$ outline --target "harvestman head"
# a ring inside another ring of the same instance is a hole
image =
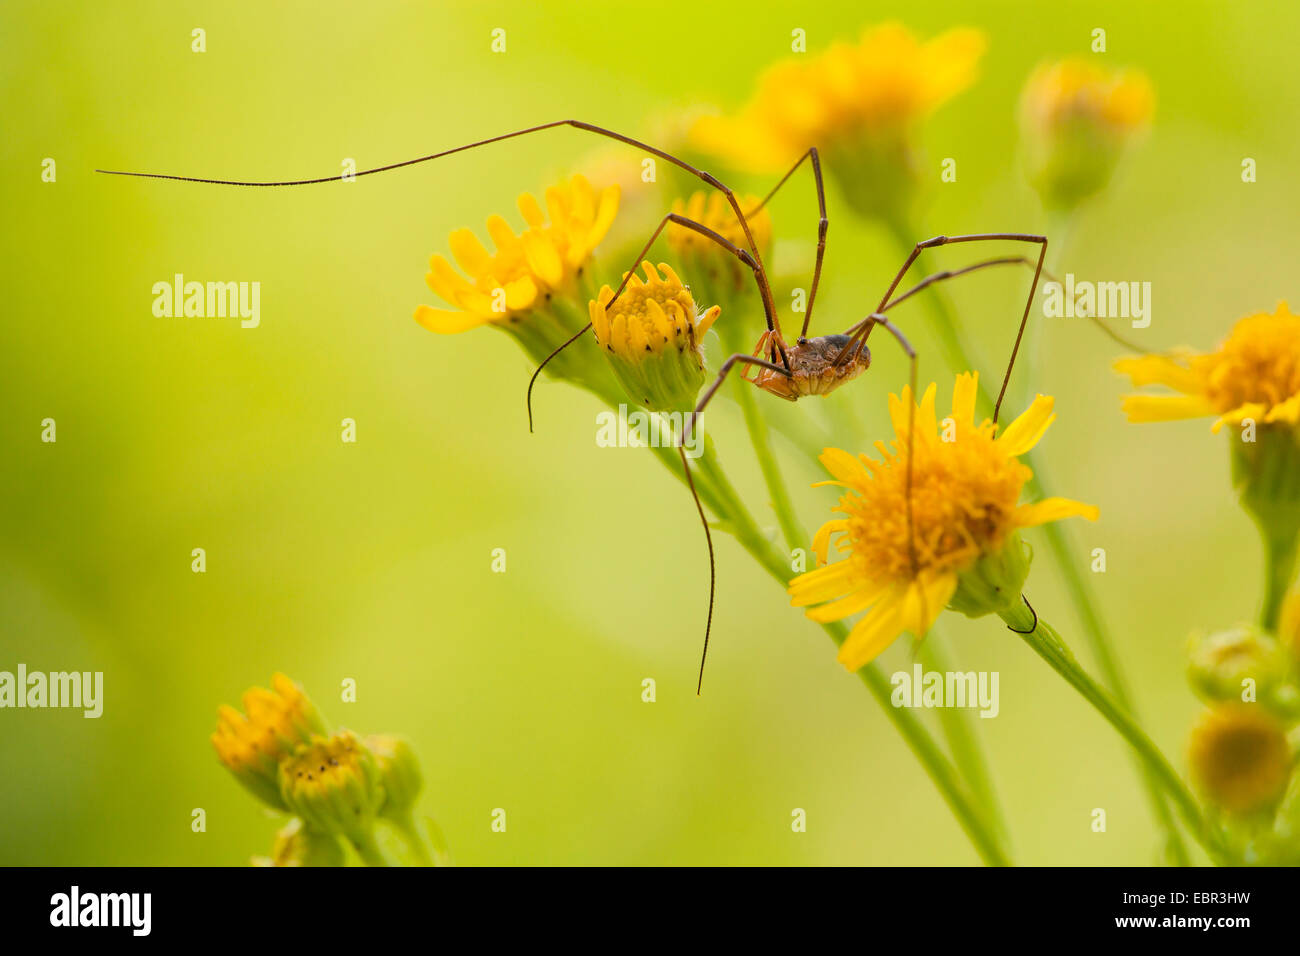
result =
[[[732,190],[714,176],[665,151],[608,129],[569,118],[518,130],[424,156],[348,174],[316,178],[272,181],[242,181],[153,173],[95,170],[106,174],[230,186],[263,187],[314,185],[395,170],[541,131],[567,126],[621,142],[675,165],[724,195],[746,240],[744,249],[703,224],[672,212],[663,217],[625,274],[608,305],[620,298],[633,272],[665,227],[671,223],[700,234],[740,260],[752,273],[762,302],[766,327],[751,353],[736,353],[727,358],[687,419],[679,448],[684,475],[702,522],[709,554],[710,578],[708,613],[697,688],[699,694],[708,650],[716,586],[716,564],[709,525],[683,448],[696,422],[734,367],[743,365],[742,378],[762,390],[789,401],[830,393],[867,371],[872,361],[867,339],[878,325],[885,328],[908,356],[911,391],[907,445],[907,509],[908,545],[915,570],[916,560],[912,514],[912,438],[917,390],[917,352],[885,313],[932,284],[995,265],[1020,264],[1033,267],[1033,277],[994,408],[993,420],[996,424],[1027,322],[1046,254],[1047,238],[1041,235],[997,232],[935,237],[917,243],[873,311],[840,333],[808,337],[821,274],[829,225],[819,153],[815,147],[807,149],[758,205],[745,214]],[[785,340],[775,308],[771,286],[747,218],[762,209],[806,160],[811,165],[819,208],[817,248],[812,279],[800,334],[792,345]],[[933,273],[899,295],[894,293],[922,251],[944,245],[988,241],[1012,241],[1038,245],[1037,257],[1009,256],[985,260],[960,269]],[[549,355],[536,370],[528,386],[529,426],[532,431],[531,391],[536,379],[550,359],[591,330],[590,323]],[[1108,334],[1122,342],[1105,324],[1095,320]]]

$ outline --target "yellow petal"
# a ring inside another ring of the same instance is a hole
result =
[[[430,259],[430,271],[426,275],[426,283],[433,292],[453,307],[463,307],[462,303],[463,297],[476,291],[451,265],[443,256],[434,254]]]
[[[441,334],[457,334],[485,324],[486,320],[480,316],[465,312],[436,309],[426,305],[421,305],[416,308],[414,315],[415,321],[430,331]]]
[[[1038,442],[1056,417],[1052,412],[1054,401],[1052,397],[1039,394],[1028,409],[1018,417],[997,437],[996,442],[1008,457],[1016,457],[1033,448]]]
[[[847,529],[849,523],[847,519],[826,521],[816,533],[812,543],[812,548],[819,564],[825,564],[827,560],[829,541],[832,536]]]
[[[851,561],[846,560],[799,575],[790,582],[788,590],[791,598],[791,606],[800,607],[820,603],[840,597],[855,586],[856,573]]]
[[[1206,398],[1198,395],[1127,395],[1122,398],[1122,408],[1130,422],[1139,423],[1157,422],[1202,417],[1213,414],[1214,409]]]
[[[959,427],[963,427],[968,424],[973,426],[978,392],[978,371],[958,375],[955,384],[952,405],[953,418]]]
[[[1128,376],[1136,388],[1151,385],[1164,385],[1186,394],[1203,394],[1203,384],[1199,375],[1186,365],[1167,355],[1158,355],[1154,354],[1118,360],[1113,364],[1117,371]]]
[[[925,574],[918,580],[911,582],[906,591],[902,603],[901,619],[903,628],[919,638],[924,636],[951,599],[958,585],[957,575],[951,572]]]
[[[870,662],[898,638],[903,629],[902,610],[905,585],[895,584],[855,626],[839,649],[838,661],[851,672],[855,672]]]
[[[1013,518],[1014,524],[1019,527],[1030,527],[1074,516],[1079,516],[1095,522],[1099,516],[1099,510],[1096,506],[1061,497],[1052,497],[1036,503],[1019,505],[1016,509]]]
[[[517,311],[529,308],[535,302],[539,291],[535,282],[531,276],[525,276],[508,283],[504,287],[506,298],[506,308],[511,311]]]
[[[478,278],[491,270],[492,257],[470,229],[458,229],[449,235],[449,246],[454,257],[465,273],[473,278]]]
[[[527,262],[531,271],[547,285],[554,289],[562,283],[564,275],[563,263],[553,243],[542,233],[531,231],[523,236],[523,245]]]
[[[863,610],[876,602],[889,587],[889,583],[868,582],[864,584],[850,594],[816,608],[809,608],[805,613],[808,618],[819,623],[824,623],[841,620]]]
[[[517,205],[526,223],[533,229],[542,229],[546,224],[545,215],[536,198],[531,193],[522,193],[517,200]]]
[[[720,316],[721,310],[719,306],[715,305],[707,310],[699,319],[695,328],[696,339],[698,342],[713,325]]]
[[[829,447],[824,449],[819,459],[822,464],[838,481],[849,484],[868,480],[868,473],[859,458],[841,449]]]

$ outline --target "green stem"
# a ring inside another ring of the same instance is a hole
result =
[[[859,671],[861,678],[932,780],[985,864],[995,866],[1009,866],[1010,862],[992,827],[983,817],[962,785],[955,770],[919,719],[909,710],[892,706],[890,681],[873,664]],[[692,464],[695,485],[702,501],[746,550],[785,588],[791,573],[788,560],[773,548],[756,525],[719,464],[712,442],[706,434],[703,455]],[[670,447],[651,447],[651,451],[674,476],[685,483],[678,450]],[[594,387],[588,383],[587,388],[613,408],[627,400],[620,390]],[[821,625],[838,647],[847,637],[847,629],[838,623]],[[789,508],[789,500],[786,494],[784,507]],[[786,522],[792,519],[792,509],[787,515]],[[774,507],[781,497],[774,495]],[[798,541],[808,540],[801,533]],[[790,528],[798,529],[795,521]]]
[[[1010,862],[993,830],[961,783],[957,773],[918,718],[908,709],[894,707],[891,702],[892,686],[888,678],[873,664],[859,671],[860,677],[933,781],[984,862],[993,866],[1009,866]],[[712,484],[724,492],[727,501],[726,510],[716,513],[727,523],[742,546],[785,588],[790,576],[788,562],[765,540],[714,459],[701,459],[697,472],[713,471]],[[838,647],[847,638],[848,630],[840,622],[821,625]]]
[[[1022,601],[1000,615],[1009,628],[1018,633],[1028,645],[1100,713],[1130,745],[1173,804],[1191,833],[1216,862],[1223,862],[1227,856],[1214,833],[1202,816],[1199,807],[1185,784],[1161,752],[1123,707],[1099,684],[1082,669],[1055,630]]]
[[[392,817],[390,821],[401,836],[416,858],[421,866],[432,867],[437,866],[434,853],[409,808],[405,813]]]
[[[757,404],[753,387],[743,381],[735,381],[737,400],[741,407],[749,437],[755,453],[775,512],[788,549],[806,548],[811,540],[795,514],[789,492],[771,448],[766,422]]]
[[[362,836],[349,836],[350,841],[357,851],[361,859],[367,866],[378,867],[389,867],[393,865],[379,846],[372,831]]]
[[[1261,625],[1267,629],[1276,632],[1280,619],[1282,606],[1296,572],[1298,550],[1300,550],[1300,539],[1287,535],[1270,533],[1270,529],[1261,527],[1265,548],[1265,594],[1260,616]]]
[[[950,745],[957,768],[966,780],[974,796],[982,806],[986,817],[1005,841],[1009,838],[1009,831],[996,793],[984,748],[977,728],[979,719],[971,708],[939,708],[939,721],[945,737]],[[929,669],[945,673],[957,671],[948,641],[937,622],[918,647],[922,664]]]
[[[1104,681],[1121,705],[1130,713],[1135,713],[1121,668],[1112,649],[1113,641],[1104,623],[1094,610],[1095,600],[1091,588],[1081,572],[1074,548],[1065,529],[1050,522],[1043,529],[1074,605],[1080,613],[1089,647],[1098,663]],[[950,368],[958,372],[978,368],[971,344],[955,320],[948,300],[940,290],[932,289],[924,297],[932,314],[941,349]],[[1190,862],[1169,808],[1158,784],[1147,769],[1139,766],[1139,772],[1154,816],[1163,832],[1167,856],[1175,865],[1184,866]],[[1020,456],[1033,473],[1026,485],[1032,498],[1041,499],[1048,496],[1044,487],[1047,468],[1030,453]],[[891,233],[909,255],[920,232],[904,225],[893,224]],[[990,413],[994,405],[987,378],[980,377],[979,395],[985,414]]]

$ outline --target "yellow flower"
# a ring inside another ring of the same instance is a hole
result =
[[[281,673],[272,677],[272,691],[254,686],[243,695],[244,714],[227,705],[219,708],[217,729],[210,737],[220,760],[255,796],[277,809],[284,809],[278,786],[277,769],[282,758],[314,735],[326,732],[324,722],[300,686]]]
[[[432,291],[453,308],[449,310],[422,305],[415,310],[415,320],[435,333],[454,334],[489,323],[515,323],[523,320],[534,310],[545,307],[550,296],[574,292],[574,283],[613,221],[618,207],[619,188],[612,185],[599,193],[581,175],[545,191],[546,213],[530,193],[521,194],[517,205],[528,227],[517,235],[502,216],[494,215],[487,220],[487,230],[495,245],[495,253],[490,253],[469,229],[456,230],[448,237],[452,253],[465,275],[461,275],[442,255],[432,255],[426,281]]]
[[[1032,473],[1017,457],[1035,446],[1054,419],[1052,398],[1039,394],[1029,409],[1001,432],[989,419],[975,425],[977,374],[965,373],[956,378],[951,417],[940,426],[935,413],[935,387],[932,383],[916,407],[912,476],[915,565],[909,548],[906,443],[911,389],[889,399],[896,437],[891,447],[877,441],[878,460],[830,448],[820,458],[836,480],[823,483],[846,488],[835,510],[845,515],[822,526],[813,541],[819,564],[825,565],[831,542],[846,558],[795,578],[789,588],[792,606],[822,605],[805,612],[813,620],[827,623],[867,610],[840,649],[839,660],[852,672],[870,662],[905,630],[923,637],[942,609],[957,597],[967,575],[989,578],[1010,574],[1002,593],[980,608],[968,599],[960,609],[969,614],[991,613],[1020,600],[1019,587],[1027,570],[1017,529],[1077,515],[1096,520],[1097,508],[1068,499],[1050,498],[1035,504],[1018,504],[1021,490]]]
[[[760,76],[755,95],[735,118],[703,117],[692,132],[700,145],[732,160],[739,167],[758,172],[781,171],[812,145],[830,149],[834,144],[897,131],[923,118],[973,82],[986,42],[982,33],[972,29],[955,29],[922,43],[902,24],[890,23],[866,29],[857,45],[837,41],[819,56],[802,55],[773,65]]]
[[[1284,795],[1291,772],[1292,756],[1283,725],[1274,717],[1256,705],[1235,703],[1219,705],[1205,712],[1193,730],[1189,750],[1191,777],[1210,803],[1232,814],[1245,815],[1271,810]]]
[[[820,55],[800,55],[773,65],[760,76],[754,96],[734,117],[702,117],[691,132],[698,145],[744,170],[755,172],[784,172],[804,152],[814,145],[823,151],[848,200],[863,214],[880,215],[899,210],[912,193],[920,178],[920,164],[914,154],[912,139],[917,124],[973,82],[987,42],[980,30],[956,28],[923,43],[903,25],[892,22],[866,29],[857,43],[836,42]]]
[[[671,224],[667,234],[668,244],[674,255],[692,279],[692,286],[707,300],[726,304],[729,315],[749,314],[761,321],[761,310],[740,301],[757,293],[753,271],[716,242],[689,228]],[[738,248],[748,250],[749,244],[734,211],[720,192],[697,191],[688,198],[675,200],[671,210],[714,231]],[[768,260],[772,243],[772,222],[766,207],[760,209],[761,197],[750,195],[737,195],[737,201],[744,212],[760,256]],[[732,321],[722,331],[731,333],[726,340],[727,351],[736,351],[752,343],[751,331]]]
[[[1028,79],[1021,101],[1021,121],[1029,177],[1049,206],[1068,208],[1102,188],[1109,180],[1125,146],[1150,123],[1154,110],[1154,92],[1147,75],[1135,70],[1109,71],[1089,60],[1074,58],[1039,66]]]
[[[1167,355],[1154,354],[1117,361],[1115,368],[1129,377],[1135,386],[1162,385],[1177,391],[1179,395],[1126,395],[1122,405],[1131,422],[1149,422],[1217,415],[1212,428],[1217,432],[1224,424],[1239,425],[1247,418],[1261,424],[1300,423],[1300,317],[1293,315],[1283,301],[1273,314],[1259,313],[1239,320],[1226,340],[1213,352],[1198,354],[1186,349]]]
[[[284,803],[306,822],[307,828],[323,833],[344,835],[360,848],[373,844],[373,823],[384,802],[384,792],[376,759],[369,749],[351,732],[343,731],[330,737],[316,735],[307,743],[301,745],[279,766],[279,785]]]
[[[606,284],[589,304],[589,316],[597,340],[630,397],[654,411],[691,411],[705,376],[702,338],[721,313],[717,305],[699,314],[690,292],[670,266],[661,262],[662,277],[651,263],[644,262],[646,281],[632,273],[618,300],[609,305],[615,291]]]

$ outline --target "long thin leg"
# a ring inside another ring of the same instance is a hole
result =
[[[715,231],[700,223],[675,213],[665,215],[644,245],[623,277],[606,307],[612,305],[622,295],[638,264],[644,260],[652,246],[668,223],[673,223],[692,230],[716,243],[736,257],[750,269],[761,291],[765,289],[767,280],[758,261],[746,250],[739,248]],[[532,390],[541,372],[549,362],[591,328],[588,322],[584,327],[546,356],[531,377],[526,395],[530,434],[533,432],[533,416],[531,404]],[[780,331],[775,314],[771,312],[765,312],[768,332]],[[789,363],[784,351],[778,343],[777,348],[788,373]],[[765,311],[771,294],[764,296]]]
[[[1022,264],[1033,269],[1035,261],[1025,256],[1006,256],[983,261],[960,269],[937,272],[926,277],[913,287],[891,299],[883,311],[887,311],[933,284],[992,266],[1006,264]],[[1130,342],[1110,327],[1106,322],[1096,315],[1087,315],[1101,331],[1118,344],[1131,351],[1141,352],[1146,350]],[[1044,268],[1041,275],[1051,281],[1062,284],[1060,279]]]
[[[994,408],[993,420],[996,424],[1027,323],[1032,304],[1044,263],[1048,240],[1046,236],[1020,233],[983,233],[954,236],[937,236],[917,243],[883,297],[876,311],[881,313],[889,303],[900,282],[922,251],[948,244],[982,241],[1017,241],[1035,243],[1040,247],[1033,278],[1015,340]]]
[[[550,129],[567,126],[593,133],[648,152],[682,169],[723,193],[743,231],[759,272],[766,278],[766,272],[749,224],[733,191],[714,176],[661,149],[603,127],[573,119],[564,119],[525,128],[420,157],[348,174],[306,179],[279,181],[242,181],[204,178],[166,174],[130,172],[96,169],[98,173],[211,184],[264,187],[309,185],[337,181],[385,172],[442,158],[479,147]],[[765,281],[761,288],[765,301],[765,311],[775,317],[776,311],[769,286]]]
[[[806,160],[810,161],[813,172],[820,215],[818,230],[818,239],[814,271],[804,318],[800,333],[799,342],[805,341],[811,320],[822,269],[827,233],[829,225],[825,197],[825,191],[818,150],[812,146],[796,162],[793,166],[769,192],[757,206],[750,210],[751,217],[764,208],[777,192],[793,175]]]
[[[914,527],[912,503],[915,407],[918,400],[918,358],[917,353],[904,334],[882,312],[875,312],[850,328],[847,334],[850,340],[841,351],[840,355],[855,348],[860,348],[876,324],[885,327],[895,338],[908,356],[910,368],[909,377],[911,396],[908,406],[907,464],[906,483],[907,519],[909,557],[914,577],[918,569],[918,562],[915,547]]]
[[[685,452],[685,448],[697,419],[719,389],[733,367],[739,364],[761,367],[782,375],[790,375],[788,371],[780,366],[752,355],[737,353],[729,357],[722,365],[714,381],[698,402],[696,408],[683,423],[680,450],[687,481],[700,517],[708,546],[710,563],[710,582],[708,615],[697,683],[697,696],[701,694],[703,676],[709,645],[716,587],[716,570],[711,532],[703,506],[694,484]]]

